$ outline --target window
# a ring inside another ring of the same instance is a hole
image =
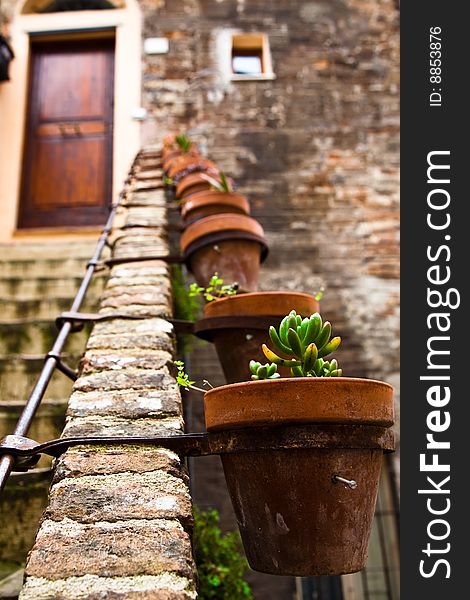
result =
[[[274,78],[271,61],[268,38],[266,34],[260,33],[232,33],[231,64],[232,79],[270,79]]]
[[[98,10],[107,10],[125,7],[125,0],[27,0],[24,4],[22,10],[22,14],[32,14],[51,13],[71,11]]]

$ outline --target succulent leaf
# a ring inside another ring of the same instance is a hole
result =
[[[290,347],[291,347],[293,354],[297,357],[301,359],[303,354],[301,342],[299,337],[297,333],[293,328],[289,328],[287,335]]]
[[[270,326],[269,331],[269,335],[272,342],[276,349],[287,354],[292,354],[292,350],[290,346],[282,342],[274,326]]]
[[[321,350],[324,345],[329,341],[331,334],[331,325],[327,320],[323,325],[323,326],[320,332],[317,336],[315,340],[314,340],[318,348]]]
[[[321,348],[320,349],[318,354],[320,357],[324,357],[330,354],[336,350],[339,346],[341,342],[341,337],[337,336],[330,341]]]

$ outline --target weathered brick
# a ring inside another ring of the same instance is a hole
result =
[[[157,305],[164,306],[168,306],[170,299],[170,294],[168,289],[162,289],[162,285],[157,288],[154,286],[133,286],[137,289],[121,288],[114,288],[106,293],[101,302],[101,309],[112,308],[119,308],[131,305],[148,305],[152,306]]]
[[[80,477],[84,475],[107,475],[128,472],[142,473],[150,471],[162,470],[176,477],[181,478],[186,481],[187,476],[178,455],[171,451],[164,448],[157,448],[148,446],[92,447],[82,447],[71,448],[57,459],[54,474],[54,483],[64,478]]]
[[[107,349],[114,350],[135,349],[133,348],[155,350],[171,352],[174,346],[174,339],[167,334],[158,332],[156,333],[141,333],[94,335],[90,337],[88,344],[88,349]],[[132,306],[132,313],[130,314],[139,314]],[[147,311],[147,307],[141,306],[142,311]],[[130,311],[131,307],[127,307]]]
[[[157,470],[152,472],[86,476],[63,479],[51,488],[50,501],[46,511],[47,517],[53,520],[60,520],[65,517],[84,523],[91,523],[101,521],[117,521],[129,519],[180,519],[187,522],[191,517],[191,502],[187,486],[181,478],[175,477],[166,472]]]
[[[190,554],[190,538],[177,521],[158,519],[151,519],[93,523],[89,524],[78,523],[66,517],[59,521],[44,520],[40,528],[34,549],[26,571],[27,575],[45,577],[49,579],[61,579],[92,574],[109,577],[136,575],[157,575],[163,572],[168,572],[187,577],[193,575],[193,564],[188,558]],[[57,560],[58,554],[62,560]]]
[[[86,392],[74,392],[69,401],[67,414],[71,417],[98,416],[119,416],[125,418],[131,418],[181,416],[181,397],[178,389],[174,385],[172,388],[161,390],[115,390],[111,391],[105,390]]]
[[[128,367],[159,370],[165,366],[170,366],[172,362],[172,357],[168,352],[148,349],[146,350],[134,350],[130,349],[117,352],[111,352],[108,350],[97,350],[87,351],[81,362],[81,372],[82,376],[89,373],[104,370],[119,370]]]
[[[136,333],[151,333],[169,334],[173,332],[173,326],[166,320],[157,318],[139,319],[121,319],[117,318],[115,319],[99,322],[95,324],[91,338],[92,340],[94,335],[103,334],[126,334],[131,332]]]
[[[191,580],[169,573],[164,573],[156,576],[144,575],[125,577],[101,577],[94,575],[86,575],[82,577],[71,577],[59,580],[51,580],[41,577],[28,576],[20,597],[21,600],[193,600],[197,597]]]
[[[169,374],[166,368],[159,370],[145,369],[125,368],[121,370],[102,371],[79,377],[74,385],[74,390],[84,391],[126,389],[140,389],[144,388],[161,389],[174,385],[174,380]]]
[[[156,415],[152,417],[134,419],[112,416],[97,416],[75,417],[67,421],[63,432],[64,436],[74,437],[89,436],[131,436],[135,437],[144,436],[172,435],[183,429],[183,423],[182,418],[161,416]]]

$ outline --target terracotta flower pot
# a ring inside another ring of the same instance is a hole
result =
[[[184,223],[188,225],[207,216],[223,213],[235,213],[248,215],[250,211],[249,203],[246,197],[241,194],[234,192],[222,192],[214,190],[202,191],[192,195],[183,202],[181,209],[181,213]]]
[[[305,317],[319,311],[319,303],[313,296],[304,293],[285,291],[276,291],[272,292],[258,292],[235,295],[207,303],[204,308],[204,318],[196,323],[195,332],[198,337],[214,343],[227,383],[234,383],[250,379],[249,362],[252,359],[266,364],[266,359],[261,350],[262,343],[270,344],[268,331],[270,325],[278,326],[282,318],[292,310]],[[279,372],[286,377],[291,373],[287,368],[279,367]]]
[[[245,215],[229,214],[222,213],[201,219],[189,225],[183,233],[180,240],[181,248],[187,267],[194,275],[199,286],[206,287],[213,274],[217,273],[227,284],[237,281],[242,289],[253,291],[257,290],[259,275],[259,264],[266,258],[268,250],[261,225],[255,220]]]
[[[172,165],[180,158],[201,158],[199,151],[196,145],[193,144],[187,152],[183,152],[179,147],[169,150],[163,151],[163,169],[167,172]]]
[[[364,567],[377,495],[383,451],[393,450],[393,389],[387,384],[377,380],[341,378],[291,378],[239,383],[215,388],[206,393],[204,399],[206,426],[209,431],[253,427],[253,435],[260,439],[268,432],[282,438],[287,427],[293,424],[309,425],[308,442],[293,448],[221,454],[227,484],[234,508],[248,561],[253,569],[272,574],[302,576],[336,575],[358,571]],[[334,479],[336,475],[357,482],[356,490]]]
[[[183,177],[190,173],[204,171],[210,173],[219,173],[218,169],[215,163],[199,156],[186,155],[178,157],[173,160],[167,171],[168,176],[174,181],[176,186]]]
[[[191,173],[182,178],[176,188],[176,197],[182,199],[188,197],[188,196],[198,192],[212,189],[209,181],[203,177],[201,172],[194,172],[196,173]],[[220,177],[217,173],[211,176],[217,181],[220,182]]]

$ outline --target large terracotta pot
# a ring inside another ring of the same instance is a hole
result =
[[[188,225],[202,218],[216,214],[224,213],[249,214],[250,208],[247,198],[241,194],[234,192],[222,192],[213,190],[202,191],[192,195],[184,201],[181,207],[181,213],[184,223]]]
[[[204,178],[203,173],[199,172],[195,172],[187,175],[180,180],[176,188],[176,197],[182,199],[188,197],[188,196],[198,192],[212,189],[211,183]],[[217,173],[210,176],[217,181],[220,182],[220,177]]]
[[[254,291],[258,288],[259,270],[259,265],[267,256],[268,250],[262,227],[257,221],[245,215],[229,214],[222,213],[201,219],[189,225],[183,233],[180,240],[181,249],[188,269],[193,273],[198,285],[206,288],[211,277],[216,273],[228,284],[238,282],[240,288],[250,291]]]
[[[380,381],[342,378],[292,378],[238,383],[216,388],[206,393],[204,398],[206,427],[210,431],[244,428],[260,441],[266,433],[276,440],[282,438],[287,427],[293,424],[309,425],[308,443],[298,443],[299,447],[221,454],[227,484],[250,565],[255,570],[280,575],[306,576],[337,575],[358,571],[365,566],[370,533],[377,495],[383,451],[393,450],[393,389],[387,384]],[[336,480],[337,475],[358,484],[355,489]]]
[[[278,326],[282,318],[293,309],[304,318],[319,311],[319,302],[311,295],[298,292],[280,291],[238,294],[207,303],[204,308],[204,318],[195,324],[195,332],[198,337],[214,343],[227,383],[243,382],[250,378],[249,363],[251,359],[266,363],[266,359],[260,347],[264,343],[270,345],[268,330],[270,325]],[[286,377],[290,375],[290,370],[279,366],[279,372]]]

